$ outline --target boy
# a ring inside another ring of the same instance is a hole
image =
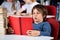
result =
[[[27,35],[32,36],[50,36],[51,30],[50,24],[47,22],[46,21],[46,17],[48,12],[47,12],[46,8],[42,5],[37,5],[33,7],[32,12],[34,22],[33,25],[33,30],[29,30],[27,31]]]

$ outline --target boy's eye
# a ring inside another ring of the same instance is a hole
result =
[[[37,12],[38,13],[32,13],[35,14],[41,14]]]
[[[35,14],[34,12],[33,14]]]
[[[37,14],[39,14],[38,11]]]

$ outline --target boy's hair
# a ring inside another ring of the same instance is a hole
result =
[[[35,6],[34,6],[32,10],[32,14],[33,14],[33,10],[36,9],[40,12],[42,12],[42,15],[45,16],[44,19],[44,21],[46,21],[46,17],[48,13],[48,12],[45,6],[39,4]]]

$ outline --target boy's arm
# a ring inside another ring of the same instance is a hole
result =
[[[43,31],[40,31],[40,36],[50,36],[51,31],[51,27],[49,23],[47,22],[46,22],[43,27]]]

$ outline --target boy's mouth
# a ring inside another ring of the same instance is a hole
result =
[[[35,21],[38,22],[38,18],[35,18]]]
[[[38,18],[36,16],[35,18],[35,22],[38,22],[36,23],[40,22]]]
[[[37,17],[34,18],[37,19]]]

